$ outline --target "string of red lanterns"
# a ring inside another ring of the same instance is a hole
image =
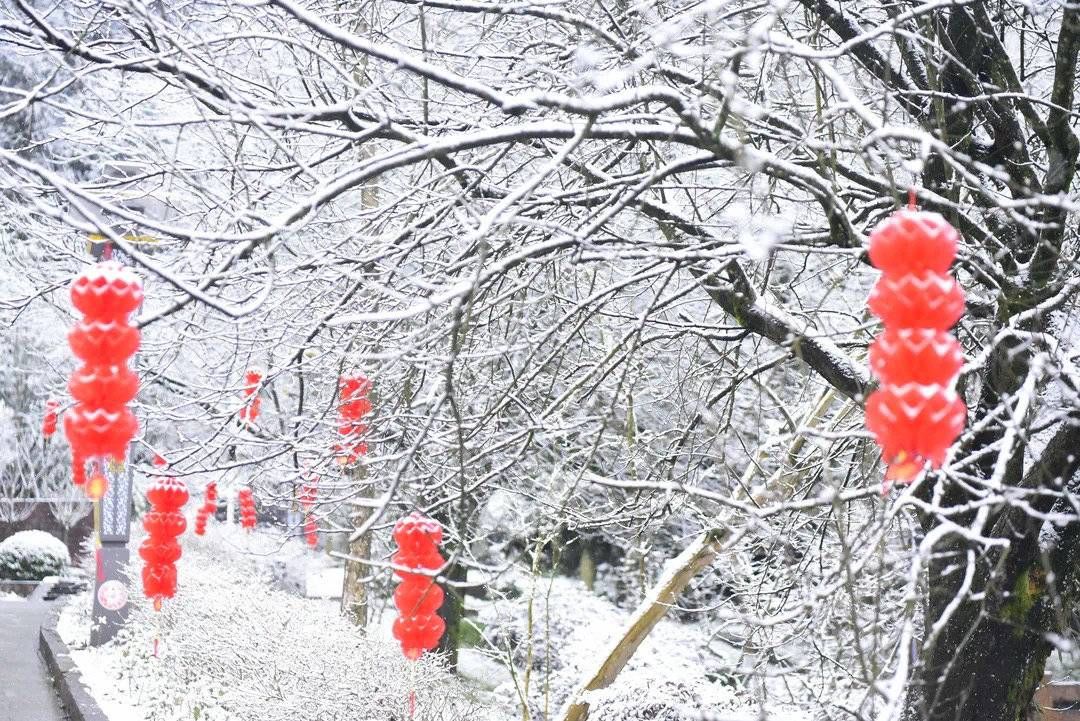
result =
[[[960,434],[966,421],[966,406],[953,387],[964,361],[961,346],[948,330],[958,321],[964,310],[964,291],[947,272],[956,255],[959,234],[940,214],[917,210],[913,203],[894,213],[870,233],[869,259],[882,273],[867,299],[870,310],[883,321],[885,331],[872,342],[869,353],[870,368],[882,385],[866,399],[866,424],[880,446],[888,467],[885,480],[911,483],[928,464],[932,468],[940,467],[950,446]]]
[[[160,611],[163,600],[174,596],[177,588],[177,571],[175,565],[183,553],[177,538],[186,530],[186,520],[180,509],[188,502],[189,494],[184,483],[178,479],[167,477],[156,480],[145,494],[152,508],[143,518],[143,526],[148,535],[139,547],[139,553],[145,562],[142,571],[142,580],[145,597],[153,599],[154,609]]]
[[[371,380],[362,375],[348,376],[342,375],[339,380],[339,435],[341,440],[335,444],[334,449],[339,465],[346,466],[355,464],[368,451],[367,442],[361,439],[368,429],[363,422],[364,417],[370,413],[372,404],[368,396],[372,386]]]
[[[60,405],[58,400],[50,398],[46,401],[45,406],[42,424],[42,435],[47,439],[54,435],[57,429],[59,409]]]
[[[246,423],[254,423],[257,419],[260,413],[261,405],[261,399],[257,394],[258,387],[263,378],[263,374],[257,370],[251,369],[246,372],[244,380],[245,386],[243,391],[245,399],[245,405],[239,410],[239,418]]]
[[[402,579],[394,592],[394,602],[399,614],[393,625],[393,635],[399,641],[405,657],[415,661],[425,652],[436,647],[445,629],[445,622],[437,613],[444,600],[444,591],[435,581],[433,572],[442,567],[446,561],[437,549],[442,540],[442,528],[438,522],[415,512],[395,523],[393,537],[399,549],[392,557],[396,577]]]
[[[140,332],[128,323],[128,316],[138,308],[143,298],[141,281],[132,270],[113,262],[91,265],[72,282],[70,293],[72,305],[84,315],[68,334],[70,349],[84,364],[70,376],[68,389],[77,403],[64,414],[64,430],[72,450],[73,481],[78,485],[86,485],[87,496],[96,500],[104,495],[107,483],[104,473],[104,461],[110,457],[121,463],[125,460],[128,445],[138,429],[137,420],[127,405],[137,394],[139,386],[138,376],[127,367],[127,360],[137,351],[140,341]],[[86,462],[92,465],[90,479],[86,478]]]
[[[305,541],[309,546],[314,548],[318,543],[318,526],[313,514],[313,510],[318,496],[318,476],[313,475],[300,486],[299,501],[305,515],[304,530]]]
[[[245,486],[240,488],[237,494],[241,526],[249,532],[255,528],[257,515],[252,488]]]
[[[394,602],[399,614],[392,626],[393,637],[399,641],[404,656],[411,661],[419,659],[424,652],[435,648],[445,630],[445,622],[437,613],[444,600],[444,591],[435,581],[434,572],[443,566],[445,562],[437,547],[442,542],[442,529],[439,523],[419,513],[415,512],[395,523],[392,535],[399,549],[392,557],[395,575],[401,580],[394,592]],[[410,688],[408,699],[408,715],[411,720],[415,713],[416,697],[415,688]]]
[[[206,486],[204,490],[204,502],[197,512],[194,527],[194,534],[201,536],[205,534],[208,519],[216,512],[218,495],[216,482],[210,481]]]

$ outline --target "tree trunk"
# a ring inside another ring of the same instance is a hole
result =
[[[346,559],[341,602],[341,613],[354,624],[362,628],[366,626],[368,618],[368,599],[367,590],[364,580],[370,573],[368,564],[364,562],[371,558],[371,537],[369,532],[349,540],[346,548],[349,558]],[[364,505],[356,505],[350,516],[353,534],[366,523],[371,516],[373,509]],[[360,465],[348,472],[349,479],[359,487],[366,476],[366,469]]]

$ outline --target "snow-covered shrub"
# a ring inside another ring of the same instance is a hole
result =
[[[16,533],[0,542],[0,579],[17,580],[39,580],[51,575],[57,575],[70,561],[67,548],[63,542],[46,532],[37,530],[28,530]]]
[[[135,706],[135,716],[150,721],[298,721],[406,718],[410,689],[417,691],[416,721],[480,720],[471,692],[449,675],[436,657],[427,656],[412,664],[404,659],[395,643],[369,638],[339,615],[336,605],[302,598],[271,588],[269,576],[241,559],[240,549],[258,534],[246,537],[229,529],[216,529],[205,538],[185,537],[177,594],[156,614],[135,585],[128,625],[114,644],[74,652],[80,665],[101,669],[91,677],[92,692]],[[89,627],[89,599],[80,600],[78,623],[66,622],[85,636]],[[155,637],[159,642],[159,658],[153,658]],[[80,638],[64,638],[78,647]]]
[[[485,637],[503,659],[510,657],[519,670],[531,667],[526,690],[524,674],[519,671],[517,682],[496,688],[496,696],[509,705],[528,704],[528,717],[536,720],[556,718],[587,674],[591,674],[612,644],[624,632],[630,614],[585,587],[578,581],[558,576],[533,578],[520,574],[514,580],[526,593],[513,603],[490,603],[479,610]],[[737,651],[727,660],[705,650],[698,626],[664,619],[653,630],[610,688],[589,695],[590,720],[615,721],[655,720],[660,721],[682,721],[701,717],[692,713],[704,709],[715,711],[738,707],[732,680],[724,671],[736,663]]]

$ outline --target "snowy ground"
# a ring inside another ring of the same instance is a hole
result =
[[[118,641],[100,648],[88,648],[90,598],[84,593],[63,609],[59,629],[92,692],[113,721],[144,719],[148,721],[261,721],[404,717],[410,689],[417,690],[417,720],[446,721],[490,719],[485,702],[430,658],[409,664],[392,642],[364,637],[337,614],[336,606],[311,601],[271,588],[272,581],[248,560],[261,556],[268,538],[247,537],[223,528],[205,539],[186,538],[184,556],[179,563],[180,591],[160,613],[154,613],[143,598],[134,598],[129,626]],[[153,655],[155,637],[158,641],[159,656]]]
[[[178,596],[156,615],[137,597],[130,625],[121,641],[96,650],[86,647],[89,630],[89,597],[82,595],[62,612],[60,630],[93,693],[113,721],[247,720],[258,721],[385,717],[403,704],[414,674],[420,702],[416,719],[521,719],[525,703],[533,720],[557,720],[573,692],[619,636],[629,615],[573,578],[532,576],[515,570],[500,579],[500,588],[513,587],[519,595],[468,601],[489,645],[460,652],[460,680],[446,673],[434,658],[413,666],[402,660],[391,634],[392,612],[377,608],[364,637],[338,615],[338,600],[317,597],[340,595],[341,570],[336,561],[293,540],[283,540],[270,529],[246,535],[234,527],[215,526],[206,537],[185,539]],[[754,700],[758,695],[719,670],[738,662],[703,650],[700,627],[665,618],[658,624],[611,687],[588,695],[591,721],[686,721],[717,713],[733,719],[795,719],[803,716],[771,704],[764,716]],[[160,658],[152,656],[155,635],[159,640]]]

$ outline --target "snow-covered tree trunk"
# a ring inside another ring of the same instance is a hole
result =
[[[357,626],[364,628],[368,620],[368,592],[366,580],[371,574],[371,567],[367,562],[371,556],[371,532],[359,532],[371,517],[373,510],[370,506],[364,504],[364,498],[358,498],[352,503],[349,518],[352,529],[346,548],[345,572],[342,586],[341,607],[342,614]],[[346,476],[353,480],[359,489],[367,475],[365,466],[358,465],[346,471]]]

